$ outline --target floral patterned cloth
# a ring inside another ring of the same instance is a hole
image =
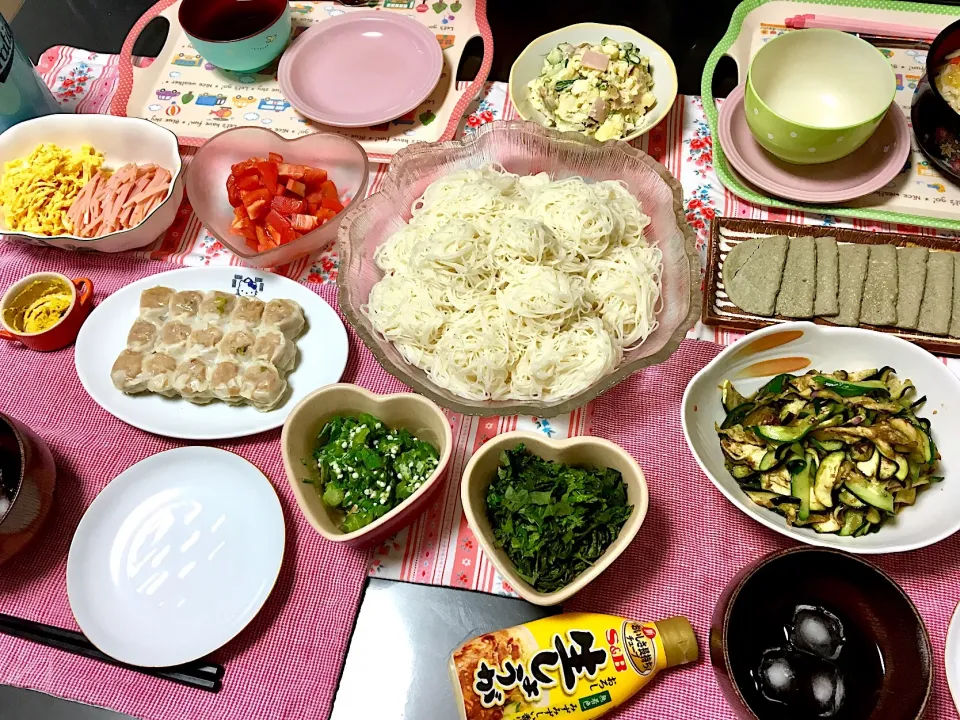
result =
[[[835,217],[780,213],[739,200],[720,185],[713,170],[713,143],[700,97],[680,97],[664,121],[637,142],[638,146],[666,166],[682,182],[687,220],[696,232],[701,268],[705,267],[710,223],[718,215],[829,225],[841,224]],[[451,483],[431,509],[375,551],[369,572],[374,575],[424,583],[442,584],[510,595],[513,590],[501,579],[479,548],[460,508],[458,483]],[[118,80],[117,57],[60,46],[45,52],[38,67],[64,108],[78,112],[106,112]],[[495,434],[517,429],[543,433],[550,437],[574,436],[585,432],[590,406],[557,418],[518,417],[466,417],[458,428],[451,477],[458,478],[473,451]],[[203,229],[185,198],[177,220],[165,235],[141,252],[151,257],[188,265],[241,265],[240,261]],[[485,123],[518,117],[503,83],[490,83],[462,123],[463,134],[470,134]],[[338,259],[335,247],[315,258],[296,262],[277,270],[294,279],[335,283]],[[697,324],[689,336],[724,344],[732,342],[739,334]],[[376,192],[382,184],[387,166],[376,164],[368,192]],[[843,223],[862,228],[884,229],[877,223]],[[184,149],[185,161],[189,162],[192,151]]]

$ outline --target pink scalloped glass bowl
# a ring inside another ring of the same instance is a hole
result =
[[[694,234],[685,220],[680,183],[661,165],[641,151],[623,142],[600,143],[575,133],[561,133],[524,121],[500,121],[484,125],[468,140],[414,145],[400,151],[393,160],[380,191],[346,209],[339,231],[340,264],[338,278],[340,307],[369,349],[390,374],[443,407],[465,414],[556,416],[582,406],[638,370],[662,362],[673,353],[700,313],[699,264]],[[569,398],[548,402],[522,401],[471,401],[434,384],[423,371],[407,363],[391,343],[376,333],[361,307],[367,302],[372,286],[384,276],[373,259],[376,249],[411,218],[411,206],[430,183],[457,170],[476,167],[497,162],[509,172],[525,175],[547,172],[554,180],[578,175],[589,181],[620,179],[638,198],[651,221],[645,232],[649,241],[663,251],[662,303],[658,315],[659,326],[643,344],[625,353],[621,364],[590,387]]]
[[[326,169],[340,192],[340,200],[346,205],[365,194],[368,181],[368,161],[365,151],[357,142],[337,134],[313,133],[289,140],[266,128],[241,127],[219,133],[200,147],[188,167],[186,178],[187,193],[195,213],[208,232],[249,265],[262,268],[279,266],[320,252],[336,241],[337,231],[346,209],[317,229],[281,246],[262,252],[251,249],[242,237],[229,233],[234,211],[228,200],[225,184],[232,164],[246,160],[253,156],[266,157],[270,151],[281,154],[286,162],[304,164]]]

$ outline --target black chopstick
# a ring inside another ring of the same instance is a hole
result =
[[[81,633],[0,613],[0,632],[12,636],[151,676],[169,680],[176,683],[217,694],[221,688],[225,669],[221,666],[200,660],[172,667],[160,668],[139,667],[123,663],[105,654],[97,648]]]
[[[915,49],[919,50],[930,49],[931,41],[915,38],[896,38],[885,36],[880,36],[863,33],[852,32],[850,33],[871,44],[878,47],[890,49]]]

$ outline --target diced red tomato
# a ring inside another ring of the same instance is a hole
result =
[[[318,186],[329,178],[326,170],[319,168],[306,166],[302,180],[309,186],[315,185]]]
[[[285,163],[278,164],[278,171],[280,176],[288,178],[299,179],[303,178],[306,169],[304,165]]]
[[[239,176],[236,181],[236,186],[239,191],[249,191],[261,187],[261,182],[258,175],[255,173]]]
[[[232,207],[236,207],[241,206],[242,202],[236,184],[236,179],[232,173],[227,179],[226,186],[228,196],[228,200]]]
[[[257,167],[262,185],[267,188],[272,188],[276,186],[278,182],[278,164],[273,162],[266,161],[257,163]]]
[[[305,233],[313,230],[320,226],[319,220],[314,216],[303,214],[295,214],[290,217],[291,224],[294,230]]]
[[[334,197],[325,197],[321,200],[320,207],[331,210],[332,210],[337,214],[345,208],[338,199]]]
[[[286,216],[304,212],[306,208],[306,203],[300,199],[283,196],[278,196],[273,198],[271,204],[271,208],[275,210],[280,214]]]
[[[260,253],[289,242],[313,230],[332,219],[343,209],[336,186],[328,177],[327,170],[298,163],[287,163],[279,153],[270,153],[267,158],[253,157],[233,165],[227,181],[228,200],[234,208],[234,215],[230,228],[230,233],[243,237],[249,247]]]
[[[336,216],[335,212],[329,209],[321,208],[316,212],[316,216],[319,221],[321,225],[328,221],[332,219]]]
[[[231,167],[232,174],[238,178],[255,173],[256,171],[256,159],[252,158],[251,159],[238,163],[233,164]]]
[[[265,219],[266,230],[271,239],[279,245],[286,243],[294,239],[293,227],[290,222],[275,210],[271,209]]]
[[[297,180],[291,178],[287,181],[286,186],[287,190],[301,197],[305,196],[306,188],[304,183]]]
[[[231,226],[231,233],[244,237],[245,239],[254,241],[257,239],[255,228],[252,221],[248,218],[236,218]]]
[[[259,189],[241,192],[242,201],[250,218],[254,220],[258,219],[266,215],[270,210],[270,205],[272,198],[270,191],[265,188],[257,188]]]
[[[265,230],[261,225],[257,224],[255,227],[255,232],[258,244],[262,250],[266,244],[270,242],[270,239]]]

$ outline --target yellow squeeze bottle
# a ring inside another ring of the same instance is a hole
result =
[[[624,702],[647,685],[660,670],[697,661],[699,653],[696,637],[689,621],[681,616],[653,622],[640,622],[603,614],[573,613],[554,616],[479,636],[462,644],[452,654],[449,668],[459,706],[461,720],[533,720],[537,718],[559,718],[563,720],[586,720],[599,717]]]

